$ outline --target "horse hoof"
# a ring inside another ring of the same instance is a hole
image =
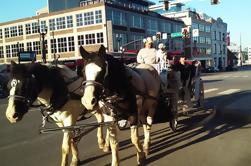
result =
[[[149,148],[144,148],[145,157],[146,156],[150,155],[149,154]]]
[[[106,153],[110,152],[110,146],[106,146],[106,144],[103,148],[103,151]]]
[[[140,166],[145,166],[146,164],[145,165],[146,157],[144,153],[143,152],[142,157],[141,155],[138,159],[138,161],[137,165]]]
[[[104,148],[104,144],[98,144],[99,148],[99,149],[103,150]]]

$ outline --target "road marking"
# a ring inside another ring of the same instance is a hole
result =
[[[245,78],[249,78],[248,77],[247,75],[245,75],[241,77]]]
[[[225,95],[233,93],[239,91],[241,89],[228,89],[230,90],[223,91],[217,94],[221,95]]]
[[[214,88],[210,89],[204,90],[204,93],[209,93],[210,92],[217,91],[219,89],[217,88]]]

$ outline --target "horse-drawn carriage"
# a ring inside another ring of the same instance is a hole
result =
[[[10,94],[6,115],[10,122],[14,123],[20,120],[32,105],[33,102],[38,99],[41,103],[47,117],[51,117],[59,127],[54,129],[42,129],[43,132],[59,130],[64,130],[64,135],[62,149],[62,165],[66,165],[68,156],[71,148],[72,158],[72,165],[77,165],[78,159],[77,143],[73,133],[77,133],[80,137],[79,130],[88,126],[98,126],[98,144],[101,149],[106,149],[107,145],[111,147],[112,155],[112,165],[118,165],[118,144],[116,130],[116,122],[121,119],[128,120],[130,124],[131,136],[131,142],[135,145],[137,152],[137,160],[138,164],[142,164],[150,148],[150,131],[153,123],[170,121],[170,125],[173,130],[177,130],[178,104],[179,99],[176,93],[180,90],[178,84],[179,80],[176,71],[166,71],[162,73],[166,76],[166,83],[163,84],[157,71],[151,65],[140,65],[133,69],[105,53],[105,49],[102,45],[97,52],[91,53],[80,47],[80,52],[83,58],[86,61],[83,72],[84,80],[77,88],[82,87],[84,91],[81,96],[81,99],[71,96],[65,80],[57,66],[51,67],[39,64],[20,64],[12,63],[11,67]],[[97,118],[98,123],[89,124],[75,125],[78,119],[85,111],[90,112]],[[139,120],[143,125],[144,133],[145,137],[143,147],[139,141],[137,127]],[[108,125],[108,136],[104,140],[101,125]],[[191,92],[196,91],[191,88]],[[196,89],[196,82],[194,86]]]

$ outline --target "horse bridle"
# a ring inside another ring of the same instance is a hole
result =
[[[10,95],[9,94],[8,99],[12,99],[18,101],[20,101],[24,103],[29,107],[32,105],[32,101],[31,97],[27,97],[19,95]],[[35,79],[32,77],[30,78],[28,79]]]
[[[89,86],[94,86],[100,88],[102,92],[101,93],[99,97],[100,99],[105,93],[105,88],[103,84],[93,80],[85,80],[87,81],[83,81],[82,84],[82,89],[84,89]]]

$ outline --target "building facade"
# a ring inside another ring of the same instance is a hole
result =
[[[217,18],[217,20],[211,19],[210,21],[212,24],[212,55],[213,59],[211,67],[212,66],[214,66],[216,68],[221,69],[219,70],[226,68],[228,64],[227,63],[227,40],[226,42],[227,36],[227,24],[223,22],[224,21],[220,18]]]
[[[142,46],[142,39],[146,37],[156,35],[156,32],[168,33],[181,31],[181,30],[184,25],[182,21],[180,21],[164,17],[148,10],[148,6],[153,4],[149,1],[131,1],[119,0],[121,1],[99,0],[75,1],[69,5],[67,0],[63,6],[56,7],[57,3],[48,0],[48,14],[45,10],[41,10],[39,15],[27,18],[1,23],[0,24],[0,63],[8,63],[12,60],[17,60],[18,51],[35,51],[37,55],[37,59],[41,61],[41,39],[44,33],[44,37],[46,48],[46,60],[51,61],[60,54],[60,59],[67,59],[80,58],[79,53],[79,45],[90,46],[103,43],[109,52],[119,51],[119,47],[122,46],[131,41],[139,40],[141,42],[133,42],[127,49],[140,49]],[[171,50],[183,51],[183,41],[179,39],[166,39],[166,41]]]
[[[183,9],[184,4],[175,2],[170,4],[170,9],[168,10],[163,9],[162,5],[154,6],[150,7],[150,10],[155,11],[166,17],[176,19],[182,20],[184,23],[189,36],[184,39],[185,45],[185,55],[190,59],[194,59],[202,61],[202,66],[205,68],[212,66],[218,67],[219,63],[225,67],[227,59],[226,58],[227,53],[226,42],[225,38],[227,33],[227,24],[220,19],[214,20],[210,17],[203,13],[197,13],[195,9],[187,8],[188,9]],[[215,52],[214,48],[215,44],[217,45],[216,52]],[[215,36],[215,32],[216,34],[216,39]]]

